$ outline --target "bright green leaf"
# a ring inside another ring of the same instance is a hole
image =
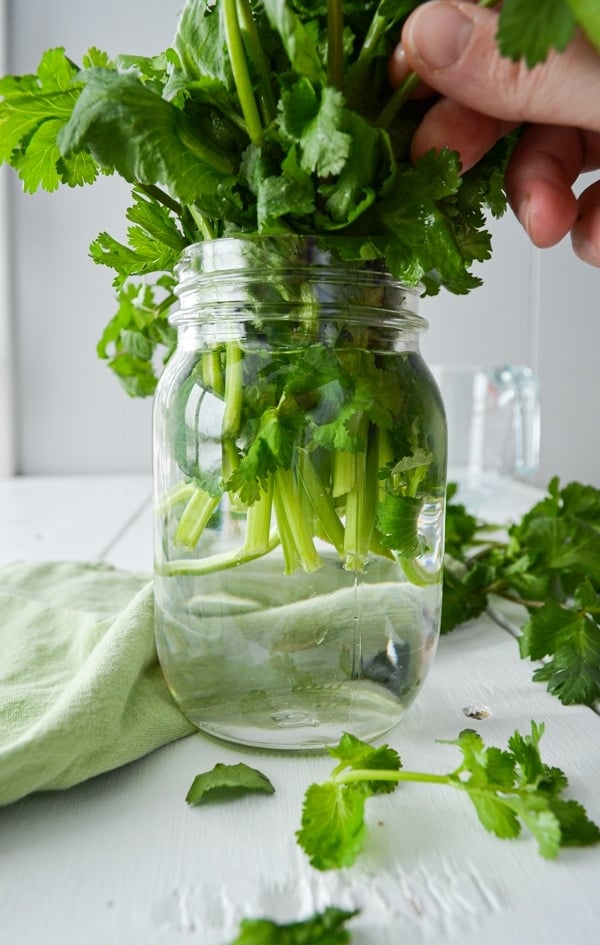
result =
[[[237,797],[246,793],[262,792],[272,794],[275,790],[271,782],[262,772],[243,763],[229,764],[217,763],[211,770],[195,777],[186,797],[187,804],[196,806],[209,800]]]

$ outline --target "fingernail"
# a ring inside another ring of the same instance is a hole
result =
[[[473,26],[472,21],[468,18],[448,0],[443,2],[434,2],[423,6],[413,17],[413,22],[407,39],[420,59],[431,69],[446,69],[459,59],[468,42]]]
[[[531,222],[532,213],[531,200],[528,196],[523,198],[516,209],[516,214],[517,218],[529,236],[531,236]]]

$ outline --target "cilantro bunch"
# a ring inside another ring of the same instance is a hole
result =
[[[174,300],[174,270],[183,249],[194,242],[226,236],[283,233],[316,234],[354,260],[381,258],[391,273],[408,284],[422,283],[431,294],[442,286],[461,294],[479,284],[470,266],[491,256],[485,215],[504,212],[503,171],[511,143],[506,138],[472,170],[461,176],[457,155],[448,150],[425,155],[414,167],[409,159],[411,137],[428,103],[409,100],[415,77],[394,93],[387,82],[387,63],[405,18],[422,0],[186,0],[172,43],[159,55],[110,57],[93,48],[75,65],[62,48],[46,51],[35,74],[0,79],[0,160],[15,168],[27,192],[92,184],[100,174],[119,174],[133,186],[126,245],[103,231],[90,247],[93,260],[114,269],[117,309],[97,346],[130,395],[151,395],[156,384],[156,347],[168,358],[175,340],[166,318]],[[503,53],[535,65],[551,48],[564,49],[578,23],[599,46],[600,32],[596,15],[574,0],[507,0],[502,4],[498,42]]]
[[[477,616],[496,600],[504,599],[523,608],[524,617],[519,643],[522,657],[544,662],[534,673],[534,680],[545,682],[549,691],[566,704],[578,703],[592,705],[600,699],[600,489],[572,482],[561,488],[558,478],[549,483],[547,496],[532,507],[520,521],[510,526],[505,536],[478,521],[459,503],[449,502],[446,512],[446,554],[441,632],[448,632],[464,621]]]

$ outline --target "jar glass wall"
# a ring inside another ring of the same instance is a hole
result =
[[[418,291],[404,287],[372,263],[345,263],[315,240],[292,237],[217,240],[189,247],[178,268],[180,306],[172,319],[178,330],[178,345],[161,378],[155,401],[154,432],[156,638],[160,662],[174,698],[197,728],[228,740],[261,747],[315,749],[336,743],[344,730],[368,741],[397,724],[424,681],[437,645],[441,602],[446,453],[445,419],[437,387],[419,351],[418,337],[427,324],[417,315]]]

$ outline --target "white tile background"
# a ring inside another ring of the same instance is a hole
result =
[[[0,475],[13,471],[30,474],[59,473],[143,472],[150,468],[150,401],[130,400],[95,354],[95,344],[114,307],[110,270],[95,266],[87,256],[88,243],[104,228],[117,237],[124,235],[123,212],[129,201],[128,187],[121,181],[106,179],[88,189],[24,196],[12,172],[0,179],[0,344]],[[542,455],[538,483],[544,486],[552,475],[600,485],[600,452],[599,433],[600,271],[586,266],[572,255],[568,241],[549,251],[534,251],[515,220],[509,214],[493,225],[495,256],[479,270],[485,285],[465,298],[445,294],[423,302],[421,310],[431,324],[422,347],[430,363],[526,363],[538,371],[542,387]],[[62,44],[76,62],[88,46],[95,45],[110,52],[152,53],[162,50],[170,41],[183,0],[103,0],[102,4],[69,0],[0,0],[0,51],[2,72],[24,72],[34,69],[44,48]],[[6,377],[12,365],[12,393]]]

